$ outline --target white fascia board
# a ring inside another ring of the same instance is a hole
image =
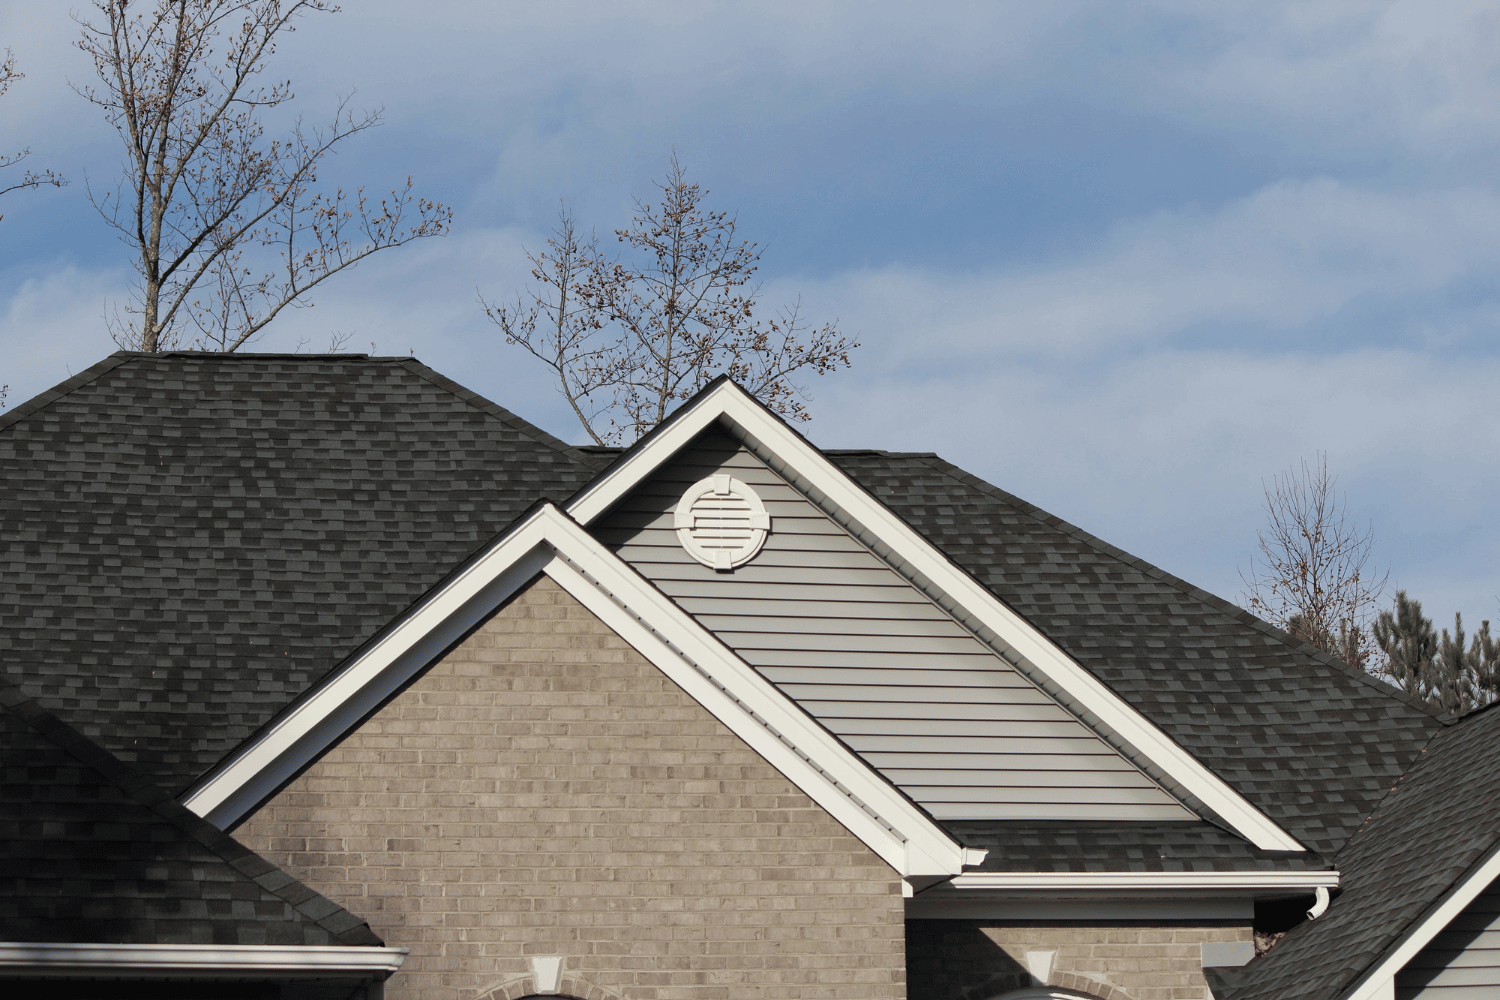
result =
[[[781,421],[773,417],[732,382],[725,382],[673,419],[672,423],[595,485],[569,503],[566,511],[580,522],[589,525],[715,420],[724,418],[787,465],[856,522],[879,538],[906,567],[908,573],[930,581],[966,614],[1006,640],[1018,654],[1258,848],[1271,851],[1306,852],[1304,846],[1166,734],[961,569]]]
[[[272,727],[249,742],[199,780],[181,800],[186,807],[224,830],[241,822],[258,803],[315,758],[539,572],[553,554],[542,547],[545,522],[542,509],[537,511],[351,663],[292,707]]]
[[[359,946],[287,946],[159,944],[107,944],[28,942],[0,942],[0,970],[36,972],[49,975],[108,976],[138,976],[168,974],[275,975],[290,973],[300,974],[388,976],[400,967],[409,949]]]
[[[945,892],[980,891],[1073,891],[1141,890],[1282,891],[1310,892],[1319,887],[1331,889],[1339,886],[1340,876],[1336,870],[1317,871],[1141,872],[1017,872],[960,874],[939,888]]]
[[[963,848],[898,791],[717,638],[573,520],[553,510],[548,539],[560,557],[543,570],[832,815],[875,850],[902,876],[946,876],[958,873],[981,852]]]
[[[1344,996],[1344,1000],[1383,1000],[1393,995],[1395,976],[1493,882],[1500,877],[1500,843],[1496,843],[1481,861],[1453,887],[1445,898],[1415,923],[1377,963]]]
[[[921,811],[690,616],[556,507],[546,504],[326,684],[309,695],[267,731],[210,774],[183,799],[184,805],[224,829],[237,824],[264,796],[309,763],[538,573],[545,572],[887,861],[901,876],[949,876],[983,856],[958,844]]]

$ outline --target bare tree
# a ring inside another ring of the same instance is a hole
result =
[[[35,189],[45,185],[61,187],[68,183],[66,179],[49,169],[38,172],[27,169],[17,180],[0,187],[0,195],[23,189]],[[14,61],[11,51],[7,48],[4,61],[0,63],[0,96],[4,96],[15,81],[22,79],[26,75],[14,69]],[[24,149],[17,153],[11,154],[0,154],[0,169],[11,167],[18,164],[30,155],[30,149]],[[3,406],[3,394],[0,394],[0,406]]]
[[[560,390],[595,443],[603,444],[612,431],[609,412],[614,404],[608,393],[623,381],[620,342],[600,335],[606,317],[598,304],[597,280],[610,266],[600,255],[596,237],[580,238],[573,217],[564,204],[560,209],[558,224],[539,255],[526,251],[537,286],[530,287],[509,307],[479,299],[487,317],[503,331],[507,343],[520,345],[552,369]]]
[[[129,248],[140,280],[136,299],[110,318],[112,335],[121,346],[153,352],[187,344],[204,350],[233,351],[248,343],[287,306],[309,306],[308,293],[327,279],[381,250],[449,231],[451,209],[413,194],[410,178],[386,198],[372,199],[357,191],[314,192],[319,167],[341,142],[381,123],[379,111],[354,115],[343,101],[321,129],[298,124],[283,139],[267,139],[261,115],[293,98],[289,81],[259,82],[278,37],[295,29],[294,20],[306,12],[337,11],[323,0],[95,0],[101,23],[84,22],[79,47],[93,59],[101,86],[80,88],[78,93],[103,110],[128,150],[120,184],[91,200]]]
[[[1360,529],[1348,513],[1346,499],[1335,492],[1336,479],[1328,472],[1326,455],[1320,453],[1312,466],[1305,459],[1298,468],[1277,476],[1264,490],[1267,528],[1257,533],[1260,557],[1242,577],[1247,589],[1243,597],[1251,611],[1306,642],[1357,667],[1365,668],[1373,651],[1369,626],[1389,574],[1377,575],[1369,565],[1374,529]]]
[[[688,398],[721,373],[727,373],[776,412],[792,420],[808,420],[806,388],[793,380],[800,374],[825,374],[850,365],[849,353],[859,345],[838,333],[836,322],[814,327],[803,318],[795,301],[765,321],[754,316],[759,288],[754,282],[763,250],[739,236],[737,218],[705,208],[706,191],[688,180],[674,152],[658,205],[639,200],[631,227],[614,231],[625,252],[624,259],[606,258],[593,238],[582,240],[566,207],[547,249],[529,257],[538,283],[511,306],[481,305],[510,343],[519,344],[550,367],[589,436],[601,444],[633,441],[661,421],[674,403]]]

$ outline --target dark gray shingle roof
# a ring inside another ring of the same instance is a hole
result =
[[[1500,705],[1471,715],[1438,735],[1334,861],[1343,874],[1343,891],[1322,918],[1296,927],[1264,957],[1225,977],[1228,1000],[1276,1000],[1291,996],[1328,1000],[1338,997],[1500,842]]]
[[[1233,605],[1190,585],[933,456],[867,452],[831,452],[829,457],[948,556],[1312,850],[1330,855],[1347,840],[1441,725],[1430,710],[1373,678],[1303,646]]]
[[[594,473],[575,450],[411,359],[332,356],[118,354],[0,418],[0,658],[8,675],[42,704],[174,793],[181,791],[539,498],[566,499]]]
[[[8,685],[0,684],[0,927],[0,940],[33,942],[218,944],[223,945],[382,945],[365,922],[299,882],[178,804],[169,795]]]
[[[1331,867],[1330,861],[1314,853],[1261,852],[1239,837],[1209,823],[1153,823],[978,821],[948,820],[943,823],[965,846],[989,849],[984,864],[973,870],[988,872],[1203,872],[1264,870],[1316,870]]]

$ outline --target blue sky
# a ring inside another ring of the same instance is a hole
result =
[[[566,438],[582,437],[542,372],[483,321],[474,294],[506,295],[526,276],[521,246],[540,244],[561,196],[602,232],[628,221],[632,195],[649,195],[674,146],[688,168],[764,247],[765,304],[800,296],[810,317],[837,320],[863,342],[853,370],[815,382],[809,436],[824,446],[929,450],[1231,600],[1253,555],[1263,480],[1324,450],[1356,516],[1375,525],[1377,559],[1438,618],[1460,609],[1471,622],[1500,612],[1500,3],[1317,3],[643,4],[404,3],[362,0],[338,15],[309,17],[278,52],[273,73],[296,81],[297,107],[312,120],[352,89],[358,106],[384,106],[388,125],[349,144],[327,177],[380,190],[412,174],[419,189],[455,206],[453,234],[371,259],[269,331],[255,348],[274,351],[348,331],[352,347],[416,356]],[[126,252],[88,206],[82,181],[108,182],[121,162],[115,134],[67,85],[91,78],[64,5],[0,3],[0,40],[27,74],[0,103],[0,148],[31,146],[34,161],[75,179],[68,189],[7,195],[0,224],[0,375],[15,404],[112,351],[101,314],[130,284]]]

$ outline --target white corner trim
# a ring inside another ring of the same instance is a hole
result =
[[[1408,929],[1392,948],[1356,982],[1355,986],[1344,994],[1344,1000],[1386,1000],[1394,995],[1394,981],[1397,974],[1495,880],[1500,877],[1500,843],[1496,843],[1479,863],[1451,889],[1446,897]]]
[[[389,975],[399,969],[409,949],[359,946],[285,946],[158,944],[103,944],[0,942],[0,970],[35,970],[49,974],[100,975],[147,975],[161,973],[235,973],[239,974],[286,973]]]
[[[1011,891],[1132,890],[1206,890],[1225,891],[1296,890],[1312,892],[1319,888],[1333,888],[1339,885],[1340,875],[1336,870],[1317,871],[1139,872],[1017,872],[960,874],[939,888],[944,891],[1003,890]]]
[[[792,468],[844,512],[887,545],[910,573],[931,581],[966,613],[1009,643],[1020,656],[1100,719],[1103,723],[1261,850],[1305,852],[1304,846],[1135,709],[942,554],[911,527],[857,485],[852,479],[782,422],[770,416],[738,387],[726,381],[685,411],[680,411],[660,433],[605,477],[568,504],[567,512],[583,524],[591,523],[711,423],[723,417]]]
[[[879,775],[691,617],[560,510],[549,504],[539,509],[326,684],[310,693],[272,727],[206,776],[184,799],[184,805],[223,828],[234,826],[269,792],[306,766],[366,714],[481,621],[539,571],[547,574],[888,862],[901,876],[949,876],[978,854],[964,849]]]

